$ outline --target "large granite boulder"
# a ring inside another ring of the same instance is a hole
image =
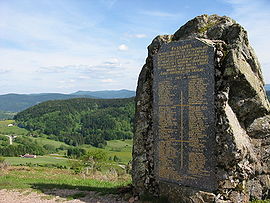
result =
[[[232,19],[225,16],[221,17],[216,15],[201,15],[189,21],[172,35],[165,35],[157,36],[148,47],[148,56],[139,77],[136,98],[135,130],[133,152],[133,172],[132,172],[134,191],[137,195],[168,196],[170,202],[234,202],[247,202],[253,199],[261,199],[270,198],[270,106],[264,88],[264,83],[259,62],[248,40],[247,33],[244,28]],[[153,143],[154,138],[153,127],[153,93],[152,89],[153,81],[153,57],[159,50],[162,44],[183,40],[195,38],[206,39],[215,46],[215,93],[216,125],[215,132],[217,149],[215,154],[217,162],[216,167],[216,173],[218,188],[214,192],[202,191],[195,188],[180,185],[159,183],[154,172],[155,161]]]

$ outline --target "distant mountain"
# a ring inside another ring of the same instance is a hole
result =
[[[0,95],[0,111],[17,112],[19,112],[30,107],[45,101],[54,100],[60,100],[76,98],[109,98],[127,98],[132,97],[135,95],[135,91],[124,90],[121,90],[117,91],[79,91],[75,93],[69,94],[52,93],[30,94],[10,94]]]
[[[270,84],[266,84],[265,87],[266,91],[270,91]]]
[[[124,90],[113,90],[95,91],[79,91],[72,94],[73,95],[86,95],[98,98],[110,99],[111,98],[128,98],[133,97],[135,96],[135,92],[133,91],[122,89]]]

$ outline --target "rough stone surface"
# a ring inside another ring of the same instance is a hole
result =
[[[270,198],[270,120],[270,106],[263,87],[264,84],[259,62],[252,48],[249,44],[247,34],[243,27],[230,18],[225,16],[221,17],[216,15],[202,15],[193,19],[188,22],[172,35],[167,35],[157,36],[148,47],[148,56],[139,77],[136,98],[135,130],[133,152],[133,170],[132,174],[133,178],[134,192],[139,195],[149,194],[155,196],[168,195],[171,202],[188,202],[186,203],[213,202],[227,203],[234,202],[247,202],[251,199],[261,199]],[[180,40],[195,38],[207,39],[216,47],[215,84],[216,129],[217,159],[216,175],[218,179],[218,190],[212,193],[177,185],[160,183],[156,180],[154,172],[153,131],[153,123],[152,119],[153,113],[153,95],[152,91],[153,79],[153,57],[158,51],[162,44]]]

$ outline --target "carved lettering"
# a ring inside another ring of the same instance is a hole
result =
[[[154,83],[153,87],[154,99],[154,125],[156,161],[155,167],[156,173],[159,180],[181,184],[200,188],[208,190],[215,190],[216,184],[214,170],[215,165],[213,156],[215,143],[215,138],[214,129],[215,123],[214,100],[214,48],[197,39],[183,41],[164,44],[154,58]]]

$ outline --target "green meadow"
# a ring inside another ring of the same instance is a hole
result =
[[[128,164],[132,158],[132,140],[115,140],[107,141],[107,145],[103,148],[97,148],[90,145],[86,145],[76,146],[87,150],[99,150],[107,154],[108,159],[103,162],[98,164],[95,169],[88,172],[80,160],[70,159],[66,157],[67,149],[73,147],[62,142],[49,139],[48,140],[46,135],[28,136],[30,133],[26,130],[16,126],[8,127],[8,124],[13,124],[15,120],[7,120],[3,121],[0,121],[0,136],[5,137],[2,135],[25,136],[42,146],[46,145],[50,145],[56,148],[62,148],[55,153],[43,155],[36,158],[8,157],[4,157],[4,163],[7,163],[7,167],[2,167],[0,162],[0,189],[20,189],[24,190],[31,189],[45,193],[47,190],[56,189],[74,189],[81,193],[85,191],[95,191],[101,194],[117,194],[119,189],[127,186],[131,184],[131,177],[123,167],[123,165]],[[8,142],[0,139],[0,145],[6,143]],[[14,138],[13,144],[14,146],[19,145]],[[113,160],[117,157],[117,161]]]
[[[130,184],[130,179],[118,179],[111,181],[100,180],[93,178],[84,177],[81,175],[75,174],[71,171],[66,169],[60,169],[41,167],[12,167],[7,171],[1,172],[0,177],[0,189],[34,189],[42,191],[48,189],[76,189],[82,191],[95,191],[103,193],[115,193],[118,187],[122,187]]]
[[[131,161],[132,157],[132,146],[133,140],[111,140],[107,141],[107,145],[103,148],[97,148],[90,145],[82,145],[77,147],[82,148],[86,150],[97,149],[103,151],[107,154],[109,158],[113,159],[116,155],[120,163],[126,164]],[[62,158],[66,154],[66,150],[62,150],[56,153],[59,155],[53,155],[39,156],[35,159],[24,158],[18,157],[7,157],[7,161],[12,165],[17,165],[30,163],[35,164],[61,164],[66,165],[67,159]],[[8,127],[8,124],[12,124],[16,121],[12,120],[5,120],[0,122],[0,135],[9,135],[24,136],[30,133],[26,129],[20,128],[17,126]],[[41,145],[53,145],[55,148],[64,147],[66,148],[71,147],[63,142],[61,142],[46,138],[46,135],[42,135],[38,137],[26,136],[28,137],[36,142]],[[15,139],[14,144],[15,145],[17,144]]]
[[[66,166],[68,165],[68,159],[66,158],[61,157],[45,156],[37,156],[37,158],[31,158],[13,157],[7,157],[5,158],[6,162],[12,165],[27,165],[28,163],[32,164],[45,165],[49,164],[54,165],[52,164]]]
[[[8,127],[9,124],[13,124],[14,122],[14,120],[2,120],[4,121],[0,121],[0,136],[1,134],[4,135],[28,135],[26,134],[30,131],[25,130],[27,129],[20,128],[17,126]]]

